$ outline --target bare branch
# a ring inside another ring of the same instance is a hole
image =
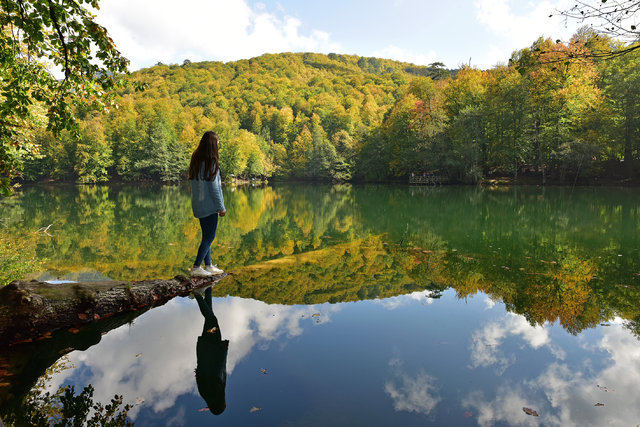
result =
[[[68,49],[65,40],[64,36],[61,31],[51,0],[48,0],[50,17],[53,25],[57,33],[59,39],[62,45],[65,61],[64,67],[65,71],[65,82],[69,78],[71,71],[69,65]]]

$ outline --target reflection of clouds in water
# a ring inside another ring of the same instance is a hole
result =
[[[521,389],[515,387],[501,386],[497,391],[494,400],[487,399],[482,392],[473,392],[461,401],[464,409],[472,409],[476,418],[478,425],[482,427],[495,425],[497,423],[502,423],[513,426],[529,426],[548,425],[549,418],[540,410],[542,403],[540,400],[536,401],[527,400],[525,392]],[[523,410],[523,407],[529,407],[540,413],[539,417],[528,416]]]
[[[382,300],[378,299],[374,300],[375,302],[380,304],[384,307],[390,310],[393,310],[399,307],[409,304],[413,301],[418,301],[426,305],[432,304],[434,300],[431,297],[433,291],[426,290],[424,291],[420,291],[414,292],[410,294],[397,296],[383,299]]]
[[[540,376],[531,380],[504,386],[497,391],[494,399],[488,399],[479,392],[472,392],[462,401],[465,408],[474,409],[478,416],[478,425],[485,426],[503,422],[513,425],[525,425],[529,423],[556,426],[575,426],[636,425],[640,417],[640,408],[637,404],[637,389],[640,382],[640,346],[636,337],[629,331],[620,325],[601,329],[603,335],[595,349],[609,353],[608,366],[599,372],[592,372],[591,362],[587,359],[583,365],[572,365],[558,361],[550,364]],[[521,410],[524,405],[540,412],[540,417],[534,420]],[[604,403],[604,407],[596,407],[595,403]],[[526,396],[537,396],[532,399]]]
[[[132,403],[140,397],[157,412],[173,407],[178,396],[187,393],[197,393],[194,374],[196,363],[196,341],[202,330],[203,320],[195,301],[177,298],[160,307],[150,311],[134,321],[134,327],[123,326],[108,333],[99,344],[83,352],[74,352],[69,355],[70,361],[79,368],[84,382],[94,384],[96,401],[108,402],[114,394],[122,394],[126,402]],[[254,346],[268,347],[269,343],[284,336],[296,336],[302,333],[301,320],[310,319],[315,312],[320,314],[313,321],[325,322],[330,320],[329,314],[339,310],[339,305],[313,306],[297,306],[269,305],[260,301],[230,297],[223,299],[214,299],[213,304],[214,311],[219,320],[223,338],[230,340],[227,362],[227,370],[230,374],[237,364],[250,353]],[[58,388],[75,370],[67,370],[54,377],[51,389]],[[141,407],[136,405],[129,413],[133,419]]]
[[[600,372],[590,375],[577,371],[574,366],[563,364],[552,364],[546,372],[535,381],[534,385],[543,390],[548,398],[559,411],[557,425],[637,425],[640,418],[640,408],[638,404],[638,384],[640,384],[640,346],[636,337],[628,330],[619,325],[604,329],[599,348],[609,354],[610,359],[607,367]],[[604,403],[605,407],[594,407],[597,402]],[[597,386],[605,387],[611,391],[607,392]]]
[[[545,346],[559,359],[565,359],[565,353],[558,347],[552,344],[548,331],[542,326],[531,326],[522,315],[507,313],[503,319],[486,324],[483,328],[473,333],[471,348],[471,361],[470,368],[495,366],[497,375],[502,375],[511,364],[515,363],[515,355],[506,356],[500,349],[500,345],[509,336],[521,336],[534,350]]]
[[[384,387],[385,391],[392,399],[395,411],[404,411],[420,413],[427,415],[432,411],[441,399],[437,394],[438,389],[434,384],[437,379],[421,371],[416,376],[410,376],[400,370],[403,364],[400,359],[394,358],[389,363],[395,378],[386,382]]]
[[[496,305],[496,301],[492,300],[489,296],[485,296],[485,298],[484,300],[487,307],[486,306],[486,310],[488,310],[492,309]]]

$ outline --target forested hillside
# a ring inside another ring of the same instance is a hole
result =
[[[158,179],[171,182],[185,177],[189,156],[205,130],[215,130],[221,137],[221,161],[224,175],[334,181],[358,180],[381,181],[432,171],[455,182],[474,182],[490,176],[532,174],[543,183],[550,178],[557,182],[593,181],[599,177],[633,177],[640,146],[640,50],[607,60],[593,60],[588,52],[606,47],[623,48],[611,40],[582,29],[568,44],[539,39],[530,47],[514,52],[508,63],[485,71],[466,66],[451,72],[438,63],[425,67],[383,59],[334,54],[294,53],[272,54],[230,63],[184,61],[183,65],[159,65],[133,73],[129,78],[147,86],[143,92],[124,91],[118,95],[119,107],[105,114],[79,111],[81,136],[64,135],[57,139],[46,133],[38,135],[39,157],[25,161],[24,177],[29,180],[75,180],[81,182]]]

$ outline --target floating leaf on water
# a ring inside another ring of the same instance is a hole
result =
[[[250,413],[253,413],[261,410],[263,408],[257,407],[253,406],[255,407],[253,407],[250,409]]]
[[[606,323],[601,323],[600,326],[612,326],[610,324]]]
[[[536,416],[536,417],[540,415],[537,412],[537,411],[530,409],[532,408],[522,407],[523,410],[527,415]]]
[[[218,330],[218,328],[214,326],[214,327],[211,328],[207,330],[208,333],[212,333],[213,334],[217,332]]]
[[[140,405],[140,404],[144,403],[145,399],[141,397],[138,397],[135,402],[136,405]]]
[[[594,405],[594,406],[598,407],[602,406],[606,406],[604,405],[606,404],[602,403],[599,402]]]
[[[615,390],[607,387],[605,386],[600,386],[598,383],[597,388],[598,388],[603,391],[607,392],[611,392],[611,393],[615,392]]]
[[[78,313],[77,317],[81,320],[87,320],[88,318],[86,314],[82,313]]]
[[[320,315],[320,313],[316,313],[312,314],[312,317],[319,317]]]
[[[464,417],[469,418],[473,416],[473,413],[469,411],[465,412],[463,414]]]
[[[74,334],[77,334],[79,331],[79,329],[75,328],[69,328],[68,331]]]
[[[263,368],[260,370],[262,374],[267,374],[267,370]]]
[[[139,353],[135,355],[136,358],[140,357],[142,354],[143,353]]]
[[[198,412],[204,412],[209,411],[209,408],[207,407],[202,408],[198,409]]]

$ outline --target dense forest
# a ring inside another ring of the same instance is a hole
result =
[[[626,46],[583,28],[567,43],[539,38],[530,47],[514,52],[508,62],[485,71],[468,66],[449,71],[439,62],[428,67],[382,59],[336,54],[295,53],[271,54],[230,63],[185,61],[182,65],[161,64],[132,73],[128,78],[146,90],[121,89],[117,97],[117,107],[106,114],[79,110],[80,135],[67,133],[56,139],[46,131],[37,135],[38,154],[24,163],[24,179],[90,182],[151,180],[174,181],[184,178],[188,159],[204,130],[215,130],[221,137],[221,166],[225,176],[261,177],[331,181],[386,181],[424,172],[435,173],[454,182],[477,182],[494,176],[535,177],[536,182],[596,183],[599,178],[635,178],[640,150],[640,50],[602,60],[589,53],[606,49],[622,49]]]

